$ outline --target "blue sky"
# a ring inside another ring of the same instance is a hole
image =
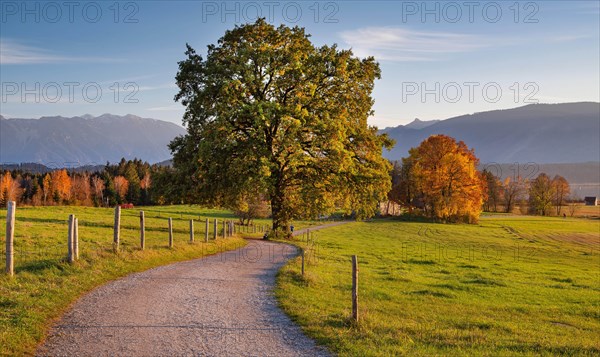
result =
[[[600,1],[470,2],[353,1],[291,2],[267,1],[243,2],[201,1],[77,2],[2,1],[0,9],[0,114],[9,117],[32,118],[57,115],[68,116],[110,113],[123,115],[128,113],[180,123],[184,107],[172,100],[177,90],[174,81],[178,61],[183,59],[186,41],[202,53],[228,29],[238,24],[254,21],[258,14],[275,24],[304,26],[317,45],[337,43],[341,48],[352,48],[357,56],[373,55],[380,63],[383,77],[375,85],[375,114],[369,123],[382,127],[405,124],[418,117],[423,120],[442,119],[462,114],[520,106],[533,102],[552,103],[579,101],[600,101]]]

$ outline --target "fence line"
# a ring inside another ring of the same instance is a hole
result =
[[[133,214],[118,206],[114,208],[114,214],[112,218],[103,217],[98,220],[88,217],[84,218],[69,214],[67,221],[53,218],[43,219],[28,215],[17,220],[15,228],[16,204],[9,202],[7,206],[6,246],[0,247],[0,254],[6,255],[6,274],[14,275],[15,268],[38,269],[48,264],[64,262],[75,263],[80,257],[80,252],[84,256],[98,252],[128,253],[141,250],[173,247],[175,242],[182,234],[189,235],[189,244],[195,244],[195,233],[203,233],[205,237],[204,243],[217,242],[217,238],[229,238],[244,231],[247,233],[265,231],[264,225],[243,226],[231,219],[222,219],[222,228],[218,218],[214,218],[211,226],[211,218],[195,215],[180,215],[176,220],[163,214],[148,214],[142,210]],[[32,235],[27,231],[19,231],[22,221],[27,228],[32,225],[47,227],[50,234],[45,233],[45,228]],[[186,219],[191,216],[205,220],[204,231],[195,227],[194,219]],[[66,238],[67,248],[64,243],[56,242],[54,233],[57,229],[62,233],[58,234]],[[110,230],[112,230],[112,239],[106,239]],[[44,244],[45,239],[51,240]]]

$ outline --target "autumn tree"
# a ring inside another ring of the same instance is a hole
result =
[[[519,176],[513,178],[507,177],[504,181],[502,188],[502,195],[504,206],[505,213],[511,213],[517,203],[521,202],[526,192],[527,183]]]
[[[552,179],[553,193],[554,191],[553,203],[556,209],[556,214],[560,216],[562,208],[565,205],[570,193],[570,187],[568,182],[563,176],[557,175]]]
[[[9,172],[0,172],[0,205],[1,203],[4,207],[6,201],[5,198],[5,184],[6,186],[5,180],[7,180],[8,179],[4,177],[7,175],[11,175],[10,174]],[[12,176],[10,179],[12,180]]]
[[[422,196],[427,214],[434,219],[445,221],[459,221],[474,222],[478,220],[482,207],[485,186],[485,182],[480,174],[476,169],[479,161],[472,150],[467,147],[465,143],[444,135],[432,135],[415,148],[409,151],[409,157],[412,162],[411,176],[414,181],[415,187]]]
[[[6,205],[10,201],[17,201],[21,198],[22,190],[19,181],[13,178],[11,172],[8,171],[1,175],[0,176],[0,201],[2,205]]]
[[[531,181],[529,189],[529,208],[531,212],[545,216],[549,214],[552,206],[554,196],[555,196],[553,183],[549,176],[544,173],[540,173],[537,178]]]
[[[128,192],[129,187],[129,183],[127,179],[123,176],[116,176],[114,179],[114,189],[118,198],[119,202],[124,202],[124,200]]]
[[[391,147],[392,142],[366,123],[372,113],[374,80],[380,78],[379,66],[372,57],[361,59],[354,57],[351,51],[338,49],[336,45],[316,47],[302,28],[274,27],[260,18],[255,23],[238,26],[226,32],[216,45],[209,45],[205,60],[191,46],[187,46],[186,59],[180,62],[176,80],[180,90],[174,99],[186,106],[183,121],[188,133],[170,143],[180,183],[186,186],[184,195],[199,202],[221,204],[251,192],[258,192],[268,198],[272,207],[273,228],[287,230],[290,220],[300,217],[308,217],[331,212],[338,206],[359,218],[372,216],[390,188],[389,172],[392,166],[381,156],[383,147]]]
[[[60,170],[55,170],[50,174],[51,178],[50,192],[56,202],[60,204],[62,203],[66,203],[70,200],[71,196],[71,186],[72,184],[71,179],[68,174],[67,170],[64,169]]]
[[[88,173],[83,173],[85,174],[76,175],[71,179],[72,183],[71,188],[72,194],[72,198],[75,204],[82,205],[91,205],[92,201],[91,200],[92,193],[90,183],[90,178]]]

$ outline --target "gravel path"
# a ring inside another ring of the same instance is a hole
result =
[[[36,353],[40,356],[277,356],[328,356],[327,351],[318,347],[279,309],[272,293],[276,273],[287,260],[298,254],[297,249],[291,245],[252,239],[246,247],[195,260],[173,264],[130,275],[102,286],[82,297],[53,327],[45,343]],[[312,228],[312,230],[340,224],[339,222]],[[302,229],[294,234],[303,234]]]
[[[38,356],[281,356],[328,356],[327,351],[317,346],[279,309],[272,293],[277,272],[286,261],[299,253],[294,246],[260,240],[250,240],[248,245],[239,249],[199,259],[169,265],[134,274],[99,287],[81,298],[53,327],[46,341],[37,352]],[[310,228],[314,230],[338,225],[346,222],[338,222]],[[298,230],[294,235],[301,235],[306,230]]]

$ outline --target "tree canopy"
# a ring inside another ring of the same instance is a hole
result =
[[[432,135],[421,143],[418,147],[411,149],[409,157],[405,161],[411,165],[404,164],[409,170],[407,177],[406,191],[420,201],[426,213],[433,219],[445,221],[460,221],[473,222],[477,220],[481,211],[486,188],[485,180],[477,169],[478,160],[473,151],[468,148],[465,143],[444,135]]]
[[[318,47],[312,44],[303,28],[275,27],[260,19],[254,23],[238,26],[226,32],[216,45],[209,45],[206,60],[188,45],[185,60],[180,62],[176,80],[180,90],[175,99],[187,107],[183,121],[188,133],[175,139],[170,146],[174,156],[174,165],[183,185],[184,194],[189,201],[234,206],[239,199],[251,195],[263,195],[270,201],[274,228],[286,228],[291,219],[326,214],[337,208],[352,212],[359,218],[372,216],[390,188],[389,173],[392,165],[381,156],[384,147],[390,148],[393,144],[386,136],[377,134],[377,128],[367,125],[367,119],[372,113],[374,80],[380,78],[379,64],[373,58],[359,59],[349,50],[340,50],[335,45]]]

